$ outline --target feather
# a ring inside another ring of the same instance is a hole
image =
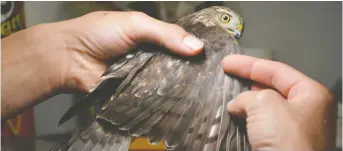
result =
[[[94,119],[88,124],[82,128],[78,130],[78,132],[73,135],[72,139],[69,140],[69,142],[62,144],[64,145],[59,145],[59,146],[52,149],[52,151],[66,151],[64,150],[73,151],[81,151],[79,150],[88,151],[98,151],[113,150],[117,151],[121,150],[123,151],[128,148],[129,145],[131,140],[131,136],[126,133],[121,132],[116,129],[115,129],[108,123],[99,122],[99,121]]]
[[[130,72],[139,66],[139,67],[145,64],[154,54],[148,53],[144,53],[138,52],[133,54],[127,54],[132,56],[130,57],[125,57],[120,59],[109,67],[104,73],[100,81],[96,85],[90,94],[87,95],[81,99],[70,108],[63,116],[59,121],[59,125],[63,123],[79,113],[87,109],[93,105],[100,102],[101,103],[108,100],[107,98],[114,93],[116,89],[119,85],[122,80],[128,76]],[[120,85],[124,85],[123,83]]]
[[[147,134],[149,143],[154,144],[159,144],[162,139],[172,128],[177,121],[178,117],[181,116],[181,115],[186,108],[187,107],[187,103],[183,102],[185,101],[179,100],[175,105],[165,116],[160,122],[153,126],[152,130]]]
[[[143,121],[141,126],[134,126],[130,125],[131,129],[129,129],[129,133],[134,136],[140,136],[149,132],[156,123],[162,120],[162,119],[167,113],[170,109],[174,107],[174,106],[178,100],[177,100],[171,99],[173,100],[167,100],[165,104],[156,112],[147,120]],[[137,123],[136,123],[137,125],[139,124]],[[125,125],[124,126],[125,128]]]
[[[76,111],[95,103],[103,102],[101,110],[92,122],[93,124],[87,126],[74,136],[65,146],[71,150],[82,150],[127,151],[132,136],[146,136],[150,144],[157,144],[163,140],[167,150],[218,151],[223,147],[228,151],[237,150],[248,150],[248,145],[244,120],[235,117],[226,111],[226,104],[240,93],[248,89],[244,81],[236,77],[224,73],[221,66],[221,61],[225,55],[242,53],[234,36],[218,26],[207,26],[200,21],[199,15],[192,14],[179,20],[177,24],[181,25],[186,31],[203,40],[204,44],[204,51],[199,55],[192,57],[183,57],[168,53],[165,49],[155,45],[142,45],[138,51],[121,58],[112,65],[103,75],[101,80],[94,90],[81,101],[75,104],[61,121],[65,121],[77,113]],[[211,17],[211,14],[203,17]]]
[[[188,129],[190,128],[191,124],[193,121],[195,116],[199,110],[197,110],[198,106],[196,101],[190,101],[190,102],[180,117],[177,121],[175,125],[172,129],[166,136],[165,138],[166,140],[165,144],[168,149],[173,149],[177,147],[182,140],[183,142],[183,138],[187,133]]]

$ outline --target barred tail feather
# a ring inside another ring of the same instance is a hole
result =
[[[100,122],[94,119],[88,125],[74,133],[74,134],[69,140],[62,143],[58,145],[49,151],[106,151],[127,151],[129,147],[131,140],[131,136],[126,133],[127,132],[122,132],[117,129],[113,128],[106,128],[108,123],[100,124]]]

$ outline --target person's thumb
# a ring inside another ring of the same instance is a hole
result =
[[[153,18],[143,13],[137,12],[132,12],[129,21],[128,26],[127,26],[129,30],[123,31],[134,41],[146,41],[156,43],[167,48],[168,49],[176,53],[184,55],[189,55],[187,56],[198,54],[203,48],[203,42],[186,31],[181,27],[177,25],[169,23],[164,22]]]
[[[267,110],[273,109],[273,105],[275,108],[276,104],[281,103],[284,98],[277,92],[273,90],[267,89],[264,90],[256,91],[247,91],[242,93],[228,103],[227,107],[228,111],[237,116],[243,117],[252,116],[248,114],[253,114],[261,112],[268,112]]]

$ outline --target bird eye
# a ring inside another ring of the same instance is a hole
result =
[[[221,15],[221,18],[222,22],[227,23],[231,20],[231,16],[224,14],[225,15]]]

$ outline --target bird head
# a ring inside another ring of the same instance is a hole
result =
[[[199,21],[209,26],[214,25],[218,26],[224,29],[235,36],[237,39],[240,38],[243,30],[243,20],[238,13],[234,11],[229,8],[221,6],[213,6],[202,10],[197,13],[198,18],[197,21]],[[204,16],[208,16],[209,17],[204,17]]]

